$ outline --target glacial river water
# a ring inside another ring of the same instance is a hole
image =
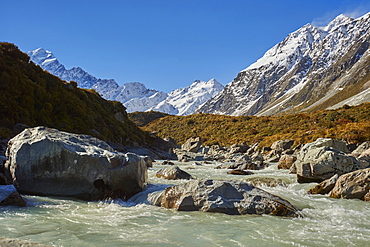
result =
[[[357,200],[332,199],[326,196],[306,194],[306,190],[314,186],[314,184],[299,184],[295,182],[295,175],[290,174],[285,170],[279,170],[273,165],[250,176],[227,175],[225,169],[214,169],[215,164],[205,164],[200,166],[189,164],[180,164],[181,168],[198,178],[223,179],[234,179],[241,180],[263,178],[278,178],[281,185],[271,187],[264,185],[259,186],[265,190],[289,200],[292,204],[301,209],[304,214],[304,218],[288,218],[273,216],[256,216],[252,215],[234,216],[216,213],[194,212],[180,212],[153,206],[146,204],[146,200],[151,191],[163,189],[170,184],[178,184],[186,181],[169,181],[155,177],[155,172],[163,166],[157,165],[149,169],[149,181],[150,185],[147,190],[137,195],[127,202],[119,200],[100,202],[88,202],[58,198],[27,196],[28,206],[23,208],[13,207],[0,207],[0,236],[12,238],[24,239],[49,245],[60,246],[346,246],[370,246],[370,203]]]

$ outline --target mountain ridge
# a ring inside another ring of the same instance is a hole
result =
[[[201,105],[218,93],[223,89],[223,85],[214,79],[207,81],[196,80],[190,86],[174,90],[168,93],[153,89],[147,89],[144,84],[137,82],[129,82],[119,86],[117,82],[113,79],[100,79],[91,75],[79,67],[74,67],[70,69],[66,69],[57,59],[52,52],[48,51],[43,48],[39,48],[27,53],[35,64],[64,80],[69,81],[76,81],[79,87],[89,89],[94,89],[105,99],[118,101],[124,104],[128,112],[143,111],[160,111],[168,114],[183,115],[192,114]],[[197,94],[196,98],[191,94]]]
[[[324,27],[316,27],[311,24],[307,24],[290,34],[281,42],[272,47],[257,61],[238,73],[237,77],[231,82],[225,86],[224,90],[203,105],[197,112],[232,115],[272,115],[286,112],[290,113],[330,107],[329,98],[333,101],[332,105],[340,103],[334,101],[344,100],[361,92],[352,89],[350,81],[343,80],[344,77],[360,78],[361,73],[370,73],[353,70],[355,64],[359,62],[363,67],[368,68],[368,54],[370,13],[356,19],[340,15]],[[367,81],[365,79],[357,82],[359,86],[365,85]],[[345,91],[349,95],[344,95]]]

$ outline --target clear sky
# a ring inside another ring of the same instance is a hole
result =
[[[114,79],[121,85],[127,82],[137,81],[143,83],[149,88],[161,90],[165,92],[190,85],[195,79],[206,80],[215,78],[226,86],[237,74],[259,58],[271,47],[285,38],[288,34],[308,23],[324,25],[341,13],[354,17],[358,17],[370,11],[370,1],[354,0],[216,0],[65,0],[58,1],[48,0],[2,0],[0,7],[0,40],[16,44],[24,52],[42,47],[53,52],[60,62],[68,68],[79,66],[94,76],[104,79]]]

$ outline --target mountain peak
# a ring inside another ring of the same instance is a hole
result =
[[[48,51],[41,47],[39,48],[34,50],[27,53],[30,57],[32,61],[33,61],[37,64],[41,64],[47,60],[56,59],[52,52]]]
[[[268,50],[261,58],[239,73],[235,79],[227,85],[223,91],[202,106],[199,111],[207,113],[235,115],[268,115],[288,111],[298,111],[318,107],[322,107],[347,96],[346,86],[351,84],[355,81],[365,80],[356,74],[368,58],[369,50],[369,40],[368,31],[370,27],[370,13],[355,20],[342,14],[338,16],[325,27],[318,27],[311,24],[307,24],[295,31],[287,35],[285,39]],[[350,91],[351,96],[361,90],[363,84],[359,84],[358,91]],[[346,75],[352,72],[352,77]]]
[[[327,24],[328,25],[323,28],[324,31],[330,32],[334,30],[338,27],[352,21],[354,19],[343,14],[340,14],[333,20]]]

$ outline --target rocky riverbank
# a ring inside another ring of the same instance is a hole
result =
[[[118,198],[127,199],[144,189],[147,182],[147,168],[152,166],[153,158],[132,153],[117,151],[106,143],[90,136],[73,134],[43,127],[36,127],[25,130],[9,141],[6,153],[4,169],[5,174],[2,192],[8,191],[9,200],[4,194],[1,203],[22,206],[22,199],[14,199],[17,192],[33,195],[66,196],[87,200],[97,200],[107,198]],[[269,147],[261,147],[256,143],[250,146],[245,143],[224,147],[218,145],[210,146],[202,146],[201,137],[190,139],[180,147],[173,139],[164,140],[168,149],[168,156],[172,155],[180,162],[191,162],[198,166],[200,162],[218,162],[217,169],[225,169],[225,173],[246,176],[253,174],[253,170],[265,169],[273,162],[277,162],[280,169],[288,169],[295,174],[299,183],[322,182],[331,186],[319,184],[317,189],[313,189],[308,193],[328,193],[332,191],[331,196],[335,198],[357,198],[368,201],[370,187],[369,183],[370,147],[368,141],[355,149],[342,141],[320,138],[316,141],[302,146],[293,147],[294,140],[281,140],[274,143]],[[220,182],[215,180],[200,181],[168,160],[162,163],[169,166],[157,172],[157,178],[190,180],[189,186],[174,187],[163,192],[153,204],[172,208],[173,204],[177,210],[195,210],[230,213],[231,212],[281,215],[286,216],[299,215],[298,210],[288,202],[289,211],[277,205],[271,208],[271,203],[260,198],[273,198],[274,195],[267,195],[257,187],[248,188],[232,181],[225,181],[213,188],[209,188],[207,184],[216,184]],[[360,196],[350,196],[344,190],[350,185],[356,190],[355,194]],[[183,198],[181,202],[165,201],[172,197]],[[216,194],[223,203],[211,203]],[[257,205],[256,200],[263,203],[256,209],[251,209],[251,205]],[[181,194],[173,195],[174,191],[182,191]],[[211,198],[203,201],[196,198]],[[233,188],[234,194],[228,189],[220,188]],[[220,209],[226,205],[227,210]],[[319,190],[323,186],[326,190]],[[261,210],[264,207],[271,209]],[[183,202],[186,206],[180,206]],[[13,190],[8,189],[11,185]],[[250,200],[247,204],[246,199]],[[219,209],[214,208],[218,205]]]

